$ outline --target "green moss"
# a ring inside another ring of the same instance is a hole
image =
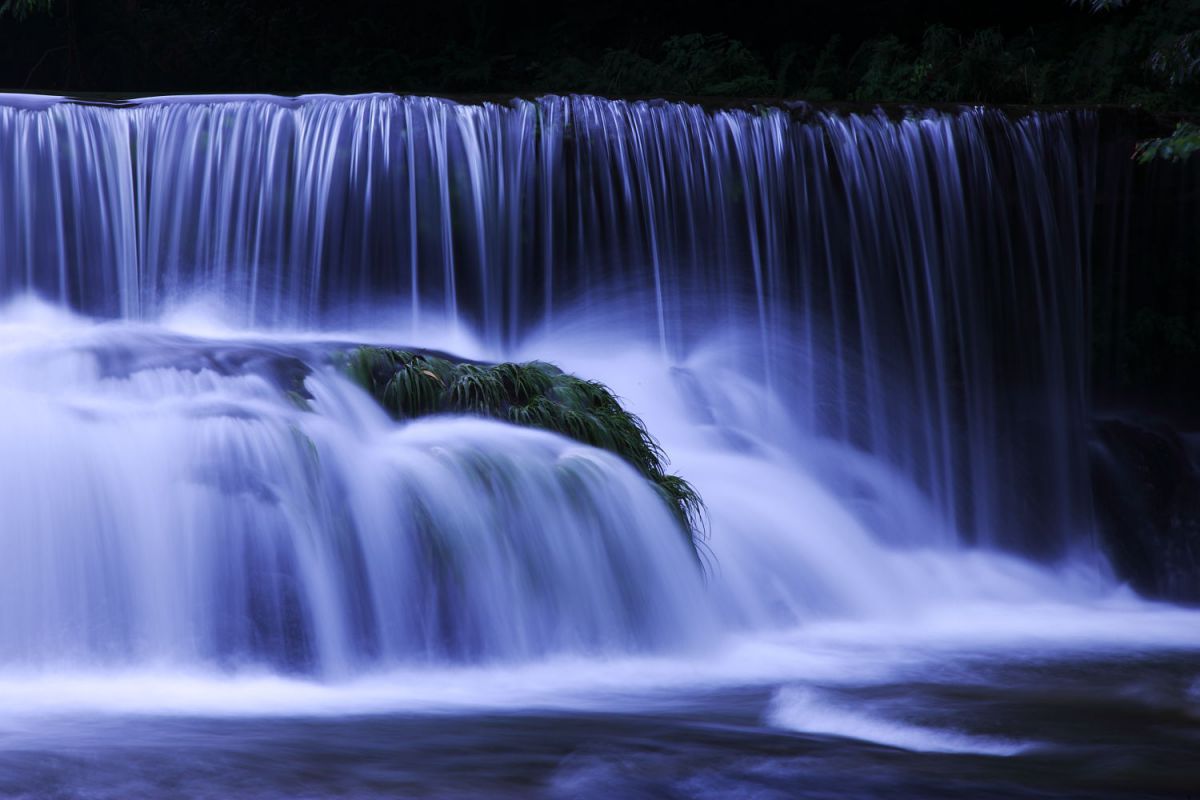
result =
[[[639,418],[625,410],[607,386],[571,375],[546,362],[486,364],[453,361],[432,355],[394,349],[362,346],[345,355],[344,370],[396,419],[410,419],[435,414],[464,414],[490,418],[550,431],[614,453],[633,465],[659,491],[697,552],[705,530],[705,514],[701,498],[686,480],[666,472],[667,457]]]

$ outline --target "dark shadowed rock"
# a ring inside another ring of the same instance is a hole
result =
[[[1200,471],[1196,462],[1200,452],[1200,435],[1181,433],[1165,423],[1112,419],[1094,421],[1091,443],[1091,474],[1099,535],[1117,573],[1144,596],[1200,604]]]

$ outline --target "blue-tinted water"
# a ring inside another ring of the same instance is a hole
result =
[[[1081,432],[1086,413],[1087,286],[1096,217],[1097,119],[1085,111],[1006,117],[980,109],[889,117],[780,110],[712,112],[686,105],[561,98],[478,106],[425,98],[173,98],[112,107],[6,97],[0,111],[0,567],[0,794],[18,797],[843,797],[1185,797],[1197,790],[1200,615],[1138,598],[1114,577],[1093,538]],[[336,354],[359,343],[425,348],[477,359],[544,359],[613,387],[707,501],[709,537],[699,564],[655,491],[619,458],[553,435],[464,417],[395,422],[338,370]]]

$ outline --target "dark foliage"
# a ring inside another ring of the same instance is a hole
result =
[[[626,411],[606,386],[567,374],[551,364],[540,362],[488,365],[458,362],[430,355],[378,347],[361,347],[346,356],[345,370],[395,418],[408,419],[437,414],[463,414],[503,420],[519,425],[551,431],[616,454],[634,466],[656,488],[673,511],[694,549],[699,547],[705,528],[703,504],[698,494],[683,478],[666,473],[667,457],[638,417]]]
[[[418,5],[349,0],[337,4],[305,0],[8,0],[9,14],[0,14],[0,86],[56,91],[126,93],[208,91],[491,93],[584,92],[614,95],[795,97],[808,100],[1140,104],[1156,110],[1199,108],[1200,5],[1191,0],[1134,0],[1093,10],[1055,0],[968,3],[933,0],[878,2],[748,0],[733,7],[704,8],[683,2],[639,3],[629,0],[598,0],[584,4],[453,0]]]
[[[1183,161],[1200,150],[1200,126],[1193,123],[1181,122],[1169,136],[1148,140],[1139,144],[1136,155],[1140,162],[1145,163],[1158,159],[1170,161]]]

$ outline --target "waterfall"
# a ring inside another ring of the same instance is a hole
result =
[[[511,347],[530,329],[620,298],[645,311],[625,323],[678,357],[706,331],[735,325],[758,332],[759,377],[786,394],[809,429],[847,441],[900,465],[970,540],[1056,555],[1080,531],[1082,450],[1078,433],[1086,383],[1085,269],[1091,240],[1098,124],[1088,112],[1034,114],[1014,119],[986,110],[914,114],[902,118],[780,109],[709,111],[692,105],[552,97],[503,105],[462,105],[438,99],[369,96],[353,98],[181,98],[114,107],[62,103],[0,106],[0,151],[11,168],[0,175],[0,293],[31,291],[91,314],[152,319],[180,298],[202,292],[219,298],[224,309],[253,325],[346,325],[372,308],[407,309],[414,326],[422,313],[466,324],[498,347]]]
[[[242,341],[226,346],[136,329],[92,329],[55,318],[59,341],[9,349],[1,354],[0,477],[5,557],[0,565],[0,649],[7,664],[264,663],[287,671],[350,674],[372,664],[525,659],[560,651],[602,654],[682,646],[701,638],[707,621],[701,577],[665,504],[633,468],[615,456],[542,432],[465,419],[436,419],[398,427],[365,394],[329,366],[305,379],[311,408],[299,409],[271,376],[302,357],[320,365],[314,345],[286,347]]]
[[[183,97],[110,104],[0,97],[0,298],[10,299],[0,344],[0,497],[7,557],[0,569],[0,648],[14,661],[248,661],[331,674],[410,660],[524,659],[550,652],[622,652],[684,647],[709,639],[714,627],[794,623],[816,613],[883,613],[905,605],[1065,590],[1043,570],[995,551],[1056,563],[1090,548],[1085,458],[1089,277],[1100,157],[1098,118],[1086,110],[1009,115],[976,108],[891,115],[781,107],[729,109],[572,96],[467,105],[431,97]],[[321,360],[334,339],[456,349],[464,356],[552,358],[623,393],[710,502],[715,575],[698,574],[653,491],[620,460],[549,435],[463,419],[396,425]],[[269,372],[247,368],[276,358],[303,362],[315,409],[298,411]],[[217,332],[182,331],[204,306],[219,309]],[[957,559],[971,546],[992,555]]]

